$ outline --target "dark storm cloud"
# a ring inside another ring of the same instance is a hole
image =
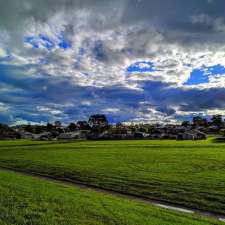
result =
[[[197,88],[191,89],[179,88],[175,88],[167,85],[160,82],[148,82],[141,85],[145,91],[146,99],[150,98],[153,105],[160,105],[157,109],[159,111],[169,113],[176,113],[170,109],[176,107],[185,112],[192,111],[200,112],[209,109],[221,109],[221,110],[225,108],[225,88],[211,88],[202,90]],[[170,106],[171,108],[167,108]]]
[[[221,0],[216,0],[212,1],[206,0],[192,0],[188,1],[182,0],[139,0],[130,0],[125,10],[122,22],[127,23],[131,23],[129,24],[140,22],[145,23],[149,26],[153,26],[154,27],[165,36],[167,41],[169,42],[173,41],[177,42],[181,42],[186,44],[193,43],[199,43],[203,41],[212,43],[219,42],[219,43],[224,42],[224,33],[220,31],[223,30],[225,19],[224,9],[225,5],[225,1]]]
[[[216,0],[212,1],[204,0],[191,0],[187,1],[183,0],[140,0],[142,1],[134,0],[130,0],[125,12],[124,17],[124,21],[133,23],[139,21],[143,21],[150,22],[154,23],[160,27],[163,26],[163,28],[172,29],[184,30],[189,29],[194,31],[198,31],[194,24],[191,25],[190,16],[198,14],[205,14],[213,18],[225,18],[224,11],[225,2],[222,0]]]
[[[92,12],[92,25],[96,26],[99,16],[105,17],[105,24],[101,23],[97,27],[104,27],[104,25],[109,26],[114,20],[111,13],[114,10],[119,10],[120,8],[124,8],[121,19],[117,20],[117,24],[134,24],[140,22],[144,22],[155,26],[164,32],[169,31],[176,30],[193,32],[210,31],[212,30],[212,25],[203,22],[198,24],[191,22],[191,16],[204,14],[213,19],[220,18],[225,19],[224,11],[225,3],[223,0],[216,0],[212,1],[206,0],[188,0],[190,1],[182,0],[116,0],[112,2],[105,0],[97,0],[93,1],[89,0],[38,0],[40,1],[32,0],[17,0],[19,1],[10,0],[6,1],[0,0],[0,16],[1,14],[0,26],[6,29],[15,28],[19,25],[17,24],[23,25],[27,18],[33,19],[40,22],[45,22],[58,11],[63,10],[65,11],[70,10],[86,10]]]

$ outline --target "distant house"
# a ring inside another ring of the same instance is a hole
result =
[[[202,140],[207,139],[207,135],[205,133],[198,130],[193,130],[193,132],[195,135],[195,140]]]
[[[87,138],[89,131],[86,130],[85,132],[84,130],[82,131],[69,132],[60,134],[57,138],[59,140],[74,140],[78,139],[80,140],[87,139]]]
[[[111,130],[109,131],[110,130],[106,130],[102,132],[92,132],[88,135],[88,139],[93,140],[125,140],[134,139],[134,136],[132,134],[124,133],[119,133]]]
[[[202,140],[207,138],[206,134],[198,130],[193,130],[193,129],[182,126],[178,126],[174,125],[175,126],[157,126],[152,129],[149,135],[149,139],[168,139],[187,140]]]
[[[17,133],[12,133],[14,132],[10,133],[12,132],[8,133],[0,134],[0,140],[9,140],[16,139],[20,139],[20,135]]]
[[[34,138],[34,134],[33,134],[29,132],[21,131],[19,132],[21,136],[21,139],[33,139]]]
[[[135,132],[134,134],[134,138],[137,139],[143,139],[149,137],[149,133],[148,135],[147,133],[138,131],[139,132]]]
[[[78,121],[76,125],[79,130],[90,130],[91,128],[88,122],[86,121]]]
[[[191,130],[183,133],[179,133],[177,136],[177,140],[203,140],[207,138],[207,135],[200,131],[196,130]]]
[[[209,126],[207,129],[207,133],[212,134],[218,133],[220,129],[220,127],[213,125]]]
[[[6,125],[4,125],[0,124],[0,140],[6,140],[17,139],[21,138],[21,135],[17,132],[15,131],[11,128]]]
[[[195,135],[190,132],[186,132],[184,133],[179,133],[177,136],[177,140],[195,140]]]
[[[32,139],[36,141],[43,141],[52,140],[53,138],[53,137],[52,133],[48,132],[44,132],[39,134],[34,134]]]

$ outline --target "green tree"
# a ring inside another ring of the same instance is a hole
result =
[[[216,114],[218,115],[213,115],[211,119],[211,121],[212,125],[219,126],[217,127],[222,127],[223,123],[222,115]]]
[[[70,123],[68,127],[71,132],[72,130],[72,132],[76,130],[77,127],[76,127],[75,123]]]
[[[53,130],[54,126],[50,123],[49,122],[46,126],[46,130],[49,132]]]
[[[183,127],[187,127],[190,126],[190,122],[188,121],[183,121],[182,124]]]
[[[195,116],[197,117],[193,117],[193,125],[196,126],[207,126],[208,125],[208,121],[206,119],[199,116]]]

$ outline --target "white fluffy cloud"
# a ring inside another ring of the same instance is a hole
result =
[[[224,45],[213,43],[196,44],[183,46],[179,43],[169,43],[166,37],[154,28],[148,28],[146,24],[137,24],[130,26],[126,24],[100,30],[94,30],[90,25],[90,13],[81,12],[70,17],[74,18],[75,26],[62,12],[58,12],[43,24],[37,23],[31,20],[28,24],[24,37],[37,37],[42,34],[49,38],[55,47],[51,49],[47,49],[44,40],[39,40],[39,48],[35,49],[28,43],[24,43],[21,48],[14,47],[10,53],[8,64],[25,66],[29,65],[28,71],[31,75],[46,74],[56,77],[70,77],[77,84],[85,86],[95,86],[100,87],[114,85],[123,85],[127,87],[135,88],[139,80],[155,80],[172,83],[180,86],[187,80],[194,69],[200,68],[204,65],[213,66],[218,64],[225,65]],[[142,60],[149,60],[155,64],[156,71],[148,73],[148,75],[139,73],[131,74],[126,74],[126,68],[133,63]],[[66,37],[71,44],[71,48],[67,49],[62,49],[57,45],[60,32],[64,32]],[[220,87],[224,85],[222,77],[215,82],[212,78],[209,84],[204,85],[207,89],[207,85]],[[1,49],[2,55],[5,54],[6,49]],[[69,31],[66,27],[70,27]]]
[[[108,88],[122,88],[126,90],[135,91],[139,94],[146,95],[142,100],[149,97],[149,105],[146,109],[137,99],[138,110],[128,105],[123,109],[132,119],[152,120],[149,118],[162,119],[165,115],[152,98],[153,93],[149,93],[142,83],[155,82],[160,82],[166,85],[165,89],[174,88],[190,91],[195,89],[202,90],[225,87],[225,74],[209,75],[208,82],[200,84],[185,85],[193,70],[218,65],[225,66],[225,34],[224,17],[220,14],[210,13],[207,7],[217,4],[213,1],[199,1],[196,6],[199,10],[195,10],[195,1],[185,2],[183,7],[179,0],[174,3],[174,15],[168,12],[156,1],[137,1],[133,0],[115,1],[81,1],[61,0],[53,1],[49,0],[32,1],[22,0],[17,2],[10,0],[6,3],[0,0],[0,11],[4,18],[0,23],[0,65],[16,68],[19,72],[17,77],[21,76],[36,79],[66,80],[74,87],[103,89]],[[47,117],[51,114],[55,117],[63,118],[68,116],[61,107],[41,105],[38,101],[35,106],[37,111]],[[81,101],[79,106],[84,108],[83,102],[96,105],[101,112],[116,114],[121,114],[123,101],[113,106],[99,106],[96,102],[85,97],[79,97]],[[126,68],[137,62],[151,62],[154,66],[153,71],[141,72],[141,70],[151,68],[151,66],[145,63],[139,64],[140,72],[129,73]],[[48,85],[42,84],[40,89],[44,94],[49,91]],[[167,119],[173,121],[176,116],[167,114]],[[179,107],[169,101],[168,104],[173,104],[173,108],[179,111]],[[75,105],[68,100],[67,104]],[[222,3],[218,3],[218,10]],[[184,10],[186,6],[188,13]],[[150,12],[146,13],[148,8]],[[182,16],[180,12],[184,12]],[[82,114],[82,110],[78,113]]]

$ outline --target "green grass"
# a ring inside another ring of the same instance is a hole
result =
[[[76,188],[22,175],[11,172],[0,171],[0,224],[3,225],[117,225],[171,225],[179,224],[186,225],[221,224],[217,221],[207,219],[193,215],[184,214],[158,208],[117,197],[113,197],[106,195]]]
[[[0,166],[4,166],[58,177],[78,180],[84,183],[92,184],[99,187],[142,196],[154,199],[159,199],[188,206],[220,213],[225,214],[225,144],[221,143],[214,143],[210,140],[205,141],[98,141],[88,141],[69,143],[18,141],[6,141],[0,142]]]

